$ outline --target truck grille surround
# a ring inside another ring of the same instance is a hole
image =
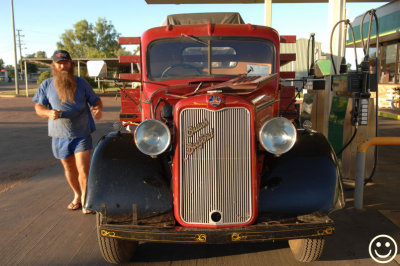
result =
[[[253,215],[252,210],[252,179],[251,146],[251,115],[249,109],[242,107],[231,107],[218,110],[210,110],[202,108],[196,109],[187,108],[181,111],[179,115],[180,125],[180,215],[181,220],[187,224],[210,225],[234,225],[245,224],[250,221]]]

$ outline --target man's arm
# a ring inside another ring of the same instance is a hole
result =
[[[99,99],[91,108],[93,115],[96,120],[98,120],[102,118],[102,111],[103,105],[101,99]]]
[[[41,117],[48,118],[52,119],[53,120],[57,120],[55,119],[59,118],[61,111],[59,110],[49,110],[47,107],[47,106],[37,103],[35,105],[35,110],[37,115]]]

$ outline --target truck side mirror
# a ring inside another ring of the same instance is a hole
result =
[[[96,60],[98,61],[92,60],[94,61],[87,61],[87,66],[88,74],[90,77],[105,78],[107,75],[107,66],[104,60]]]

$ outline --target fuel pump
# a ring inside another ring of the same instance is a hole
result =
[[[356,174],[354,165],[356,165],[356,151],[358,143],[365,138],[377,136],[377,118],[378,88],[377,84],[378,62],[378,46],[377,49],[376,61],[369,59],[369,52],[370,36],[373,16],[376,20],[377,32],[377,36],[379,36],[377,18],[373,9],[364,15],[363,20],[366,14],[370,14],[369,32],[366,45],[362,40],[364,54],[364,58],[360,65],[358,65],[355,43],[353,41],[356,69],[352,71],[348,71],[345,58],[343,58],[339,67],[339,74],[334,62],[332,52],[332,40],[333,34],[337,26],[341,23],[345,23],[346,27],[349,26],[354,40],[354,30],[349,20],[342,20],[336,23],[331,34],[331,61],[327,60],[314,62],[313,58],[308,74],[306,86],[307,92],[304,96],[303,105],[301,116],[301,124],[307,120],[311,121],[312,128],[324,134],[330,141],[337,155],[341,160],[343,177],[349,179],[354,179]],[[370,179],[371,179],[375,169],[377,155],[372,149],[367,156],[367,166],[366,173],[371,173]],[[374,110],[374,103],[371,93],[376,93],[376,105]],[[314,42],[314,34],[309,38]],[[362,26],[361,28],[361,39],[363,39]],[[377,47],[379,42],[377,38]]]

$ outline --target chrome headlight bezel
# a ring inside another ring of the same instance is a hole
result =
[[[271,153],[276,155],[280,155],[285,153],[292,149],[296,141],[297,137],[297,131],[295,127],[291,121],[283,117],[277,117],[271,119],[264,123],[259,132],[259,140],[263,148],[267,151]],[[285,136],[277,134],[281,132],[285,134]],[[284,140],[283,137],[288,138],[287,140]]]
[[[170,145],[171,141],[171,134],[169,128],[164,123],[159,120],[153,119],[149,119],[140,123],[135,130],[134,135],[134,140],[137,147],[141,152],[147,155],[151,156],[155,156],[159,155],[163,153],[167,150]],[[150,139],[156,139],[161,137],[163,139],[160,144],[160,141],[156,142],[157,145],[154,145]]]

